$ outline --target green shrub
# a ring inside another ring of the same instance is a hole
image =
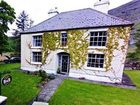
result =
[[[39,70],[39,76],[40,76],[42,81],[46,80],[48,78],[48,74],[43,70]]]

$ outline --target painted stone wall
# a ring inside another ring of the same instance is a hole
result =
[[[87,53],[88,43],[86,39],[87,39],[88,35],[89,34],[85,34],[87,30],[69,30],[71,31],[67,31],[68,37],[68,42],[67,46],[64,47],[60,45],[60,32],[47,32],[43,34],[43,52],[42,50],[43,54],[43,59],[42,63],[45,64],[47,56],[52,52],[57,50],[60,49],[64,50],[64,52],[66,52],[70,54],[70,60],[72,69],[73,68],[79,69],[83,66],[86,61]]]
[[[106,47],[90,48],[88,48],[88,53],[95,53],[100,54],[98,53],[105,54],[105,62],[104,69],[102,69],[90,68],[86,66],[87,62],[85,64],[82,70],[77,71],[75,70],[71,70],[70,75],[70,76],[75,77],[85,77],[85,78],[93,80],[110,82],[115,83],[117,82],[120,83],[122,79],[122,77],[124,65],[125,60],[127,52],[128,45],[130,33],[131,28],[129,27],[113,27],[108,29],[108,36],[107,43]]]
[[[37,70],[41,69],[48,70],[51,72],[56,73],[58,66],[58,62],[57,53],[62,52],[66,52],[70,54],[70,71],[69,75],[73,77],[85,77],[88,79],[98,80],[101,81],[101,80],[109,82],[120,82],[122,78],[123,68],[127,51],[128,44],[130,32],[131,27],[111,27],[113,28],[108,28],[108,34],[107,43],[106,47],[90,47],[89,44],[89,35],[90,31],[95,29],[81,30],[69,30],[67,31],[68,37],[68,43],[66,47],[62,47],[60,44],[60,31],[58,32],[50,32],[40,33],[42,36],[42,48],[33,48],[32,45],[32,36],[36,35],[38,34],[32,34],[22,35],[22,52],[21,50],[22,55],[22,59],[21,68],[28,68],[28,70]],[[88,53],[97,53],[105,54],[105,61],[104,68],[102,69],[93,68],[87,67],[87,57]],[[31,51],[40,51],[41,49],[43,58],[41,64],[36,64],[32,62],[31,57]],[[26,55],[23,51],[22,53],[23,49],[27,49]]]

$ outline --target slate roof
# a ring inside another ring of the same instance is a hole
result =
[[[134,22],[136,22],[140,20],[140,0],[135,0],[131,1],[125,4],[113,9],[109,10],[109,12],[107,12],[111,15],[115,15],[113,16],[119,17],[126,20]]]
[[[62,30],[75,29],[92,28],[102,27],[113,26],[128,25],[132,25],[132,23],[128,21],[126,21],[122,19],[109,15],[98,11],[90,8],[86,8],[86,9],[75,10],[73,11],[63,12],[57,15],[42,22],[23,32],[21,33],[29,33],[40,32],[51,31]]]

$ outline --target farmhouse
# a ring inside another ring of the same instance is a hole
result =
[[[96,10],[89,8],[85,8],[87,9],[83,9],[65,12],[60,13],[21,33],[21,69],[24,70],[33,71],[44,70],[48,73],[60,74],[64,74],[76,78],[83,78],[91,80],[106,82],[116,83],[120,83],[122,79],[124,64],[127,52],[128,45],[129,39],[132,23]]]

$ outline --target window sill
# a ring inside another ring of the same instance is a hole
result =
[[[31,64],[41,65],[43,63],[39,62],[31,62]]]
[[[107,49],[107,47],[105,46],[89,46],[88,49]]]
[[[68,48],[68,46],[60,46],[60,48]]]
[[[102,72],[106,71],[105,68],[101,68],[89,67],[85,67],[85,69],[95,71],[104,71]]]
[[[43,47],[39,46],[41,47],[37,47],[33,46],[35,47],[31,47],[31,49],[41,49]]]

